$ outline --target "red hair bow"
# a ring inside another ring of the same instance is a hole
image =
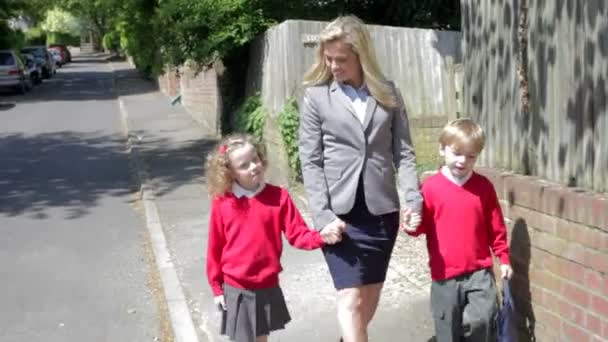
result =
[[[227,145],[225,144],[221,144],[223,145],[220,145],[218,152],[222,155],[226,154],[227,149]]]

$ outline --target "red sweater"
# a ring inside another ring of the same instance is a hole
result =
[[[432,280],[444,280],[492,266],[493,262],[491,251],[499,258],[501,264],[510,264],[506,230],[503,217],[496,193],[492,184],[488,179],[474,172],[471,177],[462,187],[455,184],[439,172],[427,178],[423,184],[422,189],[424,201],[422,222],[416,232],[409,234],[415,236],[426,233],[427,246]]]
[[[209,230],[207,254],[207,277],[215,296],[223,294],[222,284],[226,283],[232,286],[245,289],[257,289],[278,286],[278,273],[282,270],[280,262],[283,247],[282,242],[282,234],[284,233],[289,243],[297,248],[309,250],[321,247],[324,243],[319,232],[311,229],[306,225],[288,193],[285,189],[273,185],[267,184],[263,190],[252,198],[243,197],[237,198],[231,193],[215,198],[212,204],[209,222]]]

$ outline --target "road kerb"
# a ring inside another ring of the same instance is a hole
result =
[[[192,318],[186,299],[169,251],[155,200],[154,192],[140,154],[137,139],[131,134],[128,113],[123,100],[118,93],[118,100],[122,123],[124,132],[127,138],[127,144],[140,186],[140,195],[144,208],[147,228],[150,238],[157,268],[159,272],[175,338],[175,342],[200,342]]]

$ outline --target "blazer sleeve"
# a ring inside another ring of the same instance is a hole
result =
[[[393,139],[392,145],[394,162],[395,167],[398,171],[399,179],[399,184],[405,196],[405,205],[420,214],[422,207],[422,197],[419,190],[419,185],[416,168],[416,160],[410,132],[406,109],[403,99],[400,92],[395,86],[398,102],[399,103],[396,114],[393,117],[392,129]]]
[[[316,228],[320,230],[337,218],[330,207],[329,200],[329,190],[326,181],[323,169],[324,164],[323,159],[323,151],[322,122],[316,105],[311,97],[310,88],[307,88],[302,103],[300,114],[299,139],[299,152],[302,166],[303,182],[313,216],[313,220]]]

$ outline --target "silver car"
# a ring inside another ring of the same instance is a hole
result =
[[[28,69],[20,56],[14,50],[0,50],[0,88],[9,88],[15,90],[23,95],[32,88],[32,82],[29,67]]]

